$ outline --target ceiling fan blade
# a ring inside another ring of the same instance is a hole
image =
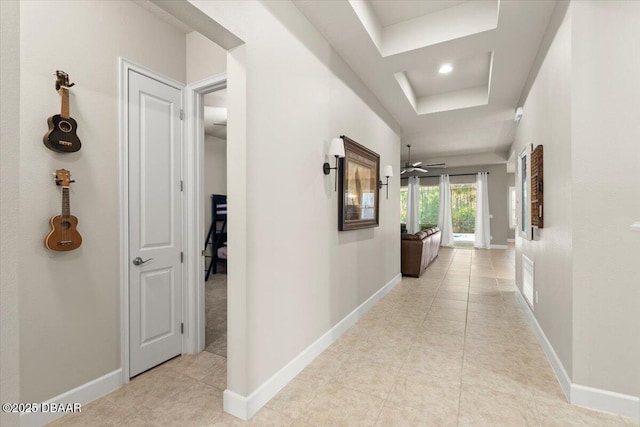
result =
[[[400,173],[401,175],[407,172],[407,170],[402,170]]]
[[[441,166],[446,167],[446,163],[432,163],[430,164],[425,164],[424,166],[430,167]]]
[[[423,163],[420,161],[416,162],[411,165],[414,167],[421,165]]]
[[[423,166],[435,169],[445,169],[447,168],[446,165],[438,166],[440,165],[434,165],[436,166],[430,165],[425,165]]]
[[[428,172],[429,171],[421,168],[414,168],[413,171],[418,171],[424,173]]]

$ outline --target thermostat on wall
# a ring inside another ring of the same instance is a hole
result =
[[[632,231],[636,231],[640,232],[640,222],[636,222],[632,224],[630,228],[631,228]]]

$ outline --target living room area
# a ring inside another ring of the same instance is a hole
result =
[[[403,274],[416,275],[418,269],[422,272],[437,255],[437,249],[431,249],[431,253],[423,258],[421,252],[417,254],[408,249],[415,246],[418,241],[429,240],[425,247],[433,248],[439,246],[461,249],[508,249],[514,226],[512,219],[516,206],[510,204],[509,190],[515,185],[515,165],[510,161],[495,164],[459,166],[461,160],[450,157],[446,159],[446,167],[438,167],[440,174],[412,172],[402,175],[400,193],[400,213],[401,221]],[[486,181],[483,187],[479,177],[479,172],[485,172]],[[421,267],[416,266],[415,257],[420,258]],[[448,187],[448,191],[442,188]]]

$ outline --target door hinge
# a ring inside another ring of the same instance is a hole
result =
[[[180,182],[180,191],[183,192],[184,188],[184,183],[182,179]]]
[[[184,334],[184,323],[181,323],[181,334]]]
[[[184,120],[184,111],[182,108],[180,111],[180,120]]]
[[[184,253],[182,252],[181,251],[180,258],[181,263],[183,263],[184,259]]]

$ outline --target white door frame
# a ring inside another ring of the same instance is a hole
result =
[[[187,131],[186,142],[183,147],[184,171],[184,223],[185,277],[187,286],[185,318],[185,353],[197,353],[205,349],[205,339],[204,253],[204,217],[203,212],[204,202],[202,197],[203,191],[204,133],[203,112],[204,108],[203,99],[204,94],[226,88],[227,84],[227,76],[225,72],[188,85],[185,89],[185,127]]]
[[[129,127],[128,116],[128,77],[129,71],[134,71],[168,85],[174,87],[182,92],[182,103],[184,107],[184,84],[180,82],[157,73],[145,67],[136,64],[122,57],[119,57],[119,132],[120,136],[119,157],[119,212],[120,234],[120,306],[121,322],[120,326],[121,334],[121,360],[123,383],[128,383],[130,378],[129,347],[130,324],[129,319],[129,279],[130,265],[129,242],[129,203],[129,175],[128,171],[129,161],[128,151],[129,147],[128,131]],[[185,269],[183,266],[182,278],[183,300],[183,319],[185,319],[184,305],[186,285],[185,276]],[[182,145],[181,150],[184,156],[185,144],[185,126],[183,120],[182,129]],[[186,222],[183,218],[182,224],[183,240],[183,251],[184,249],[184,231]],[[185,336],[184,334],[182,348],[185,353]],[[184,213],[185,200],[183,194],[183,211]],[[184,165],[181,176],[184,180]]]

